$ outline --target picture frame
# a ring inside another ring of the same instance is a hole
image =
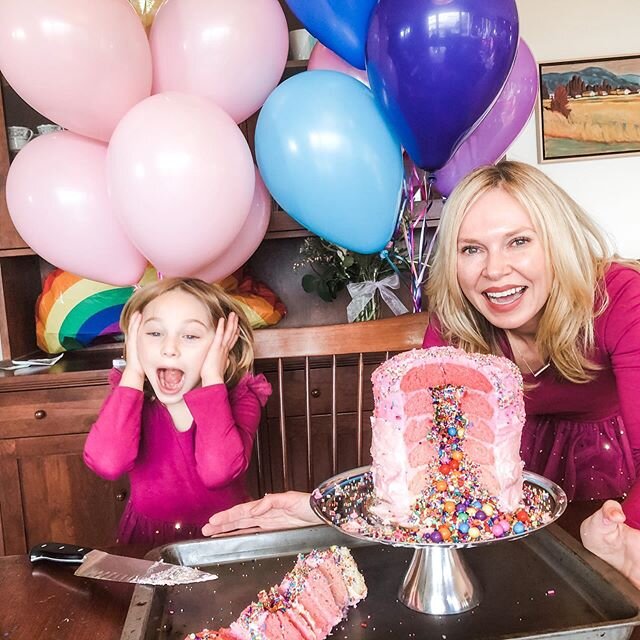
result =
[[[539,63],[540,89],[538,115],[538,151],[540,163],[634,155],[640,154],[640,55],[625,56]]]

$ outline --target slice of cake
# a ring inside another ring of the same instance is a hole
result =
[[[522,500],[523,484],[523,465],[519,454],[520,440],[525,418],[522,377],[517,367],[508,359],[490,355],[470,354],[450,346],[408,351],[393,357],[378,367],[372,375],[374,403],[372,422],[372,472],[375,500],[372,510],[382,521],[409,524],[415,522],[418,501],[426,495],[432,500],[436,491],[444,496],[439,505],[444,509],[460,508],[464,502],[447,497],[463,494],[482,503],[493,499],[496,508],[512,512]]]
[[[257,602],[252,603],[244,609],[237,620],[231,624],[230,629],[235,640],[313,640],[317,637],[309,622],[283,598],[276,588],[272,588],[268,591],[259,592]]]
[[[206,629],[196,634],[190,634],[185,640],[212,640],[216,638],[223,640],[322,640],[330,634],[333,627],[344,619],[350,606],[354,606],[366,596],[367,590],[364,580],[348,548],[334,546],[325,550],[314,550],[308,554],[298,556],[294,568],[286,574],[280,585],[259,593],[256,602],[252,602],[229,627],[210,632]]]
[[[301,563],[317,567],[327,576],[332,592],[337,603],[342,606],[345,613],[348,606],[355,606],[367,596],[367,589],[364,579],[351,553],[347,547],[332,546],[328,549],[322,550],[314,550],[306,555],[299,555],[296,567]]]

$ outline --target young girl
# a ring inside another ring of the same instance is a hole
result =
[[[111,375],[112,390],[88,436],[84,450],[84,462],[99,476],[112,481],[125,473],[129,473],[131,494],[119,526],[118,543],[139,542],[158,544],[201,536],[200,530],[211,514],[226,509],[249,499],[243,481],[250,459],[261,411],[272,389],[263,375],[253,376],[249,371],[253,361],[252,331],[244,315],[233,300],[219,287],[194,279],[167,278],[139,289],[125,305],[120,324],[125,329],[126,365],[122,373],[114,369]]]

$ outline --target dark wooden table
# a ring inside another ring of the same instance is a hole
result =
[[[84,578],[78,578],[73,575],[74,567],[49,563],[31,564],[27,555],[0,557],[0,640],[31,640],[43,638],[55,640],[119,640],[127,613],[134,586]],[[584,515],[593,511],[593,505],[572,505],[560,522],[565,529],[574,535],[578,534],[578,524]],[[145,555],[146,549],[139,547],[119,548],[118,553],[141,557]],[[640,640],[640,628],[636,628],[631,640]]]
[[[58,640],[119,640],[134,586],[133,585],[78,578],[73,575],[74,567],[49,563],[31,564],[27,555],[0,557],[0,639],[5,640],[27,640],[48,638]]]

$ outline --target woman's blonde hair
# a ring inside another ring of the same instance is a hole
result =
[[[501,354],[499,332],[471,304],[462,293],[457,276],[457,241],[462,221],[469,210],[479,198],[492,189],[501,189],[517,201],[528,213],[545,250],[547,268],[552,273],[550,294],[542,313],[536,336],[536,345],[542,358],[551,361],[561,376],[571,382],[582,383],[591,380],[598,367],[589,358],[594,346],[594,318],[604,310],[608,302],[603,278],[608,265],[614,260],[620,260],[611,251],[603,233],[580,206],[560,187],[535,167],[514,161],[504,161],[495,165],[478,168],[462,180],[445,204],[436,248],[426,289],[430,308],[441,324],[444,338],[468,351]]]
[[[233,310],[238,317],[239,338],[229,354],[229,361],[225,374],[225,382],[230,388],[236,385],[245,373],[251,369],[254,357],[253,346],[253,332],[246,316],[241,308],[223,288],[216,284],[209,284],[201,280],[193,278],[181,278],[174,277],[162,279],[136,290],[123,308],[120,319],[120,325],[124,332],[126,338],[130,320],[134,313],[143,311],[146,306],[153,300],[166,293],[177,290],[190,294],[202,302],[209,312],[214,329],[220,318],[227,318]]]

